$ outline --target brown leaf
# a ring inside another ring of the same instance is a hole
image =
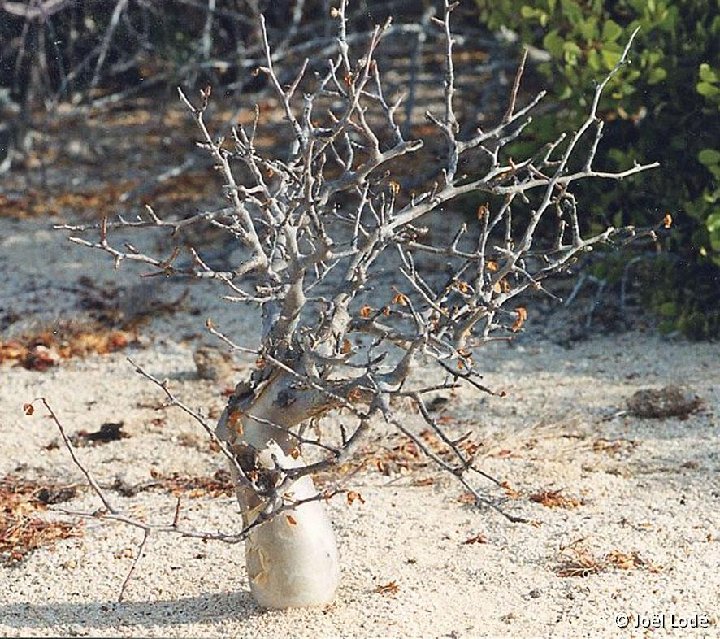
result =
[[[487,538],[483,534],[479,533],[478,534],[467,539],[463,543],[463,545],[484,544],[488,542]]]
[[[74,357],[82,357],[92,354],[105,354],[123,349],[129,344],[131,335],[125,331],[109,330],[100,325],[91,323],[59,322],[50,329],[25,334],[16,340],[0,343],[0,362],[8,360],[17,362],[27,369],[42,372],[60,364],[62,359]]]
[[[606,555],[606,561],[617,568],[627,570],[635,567],[635,557],[631,554],[620,552],[622,551],[614,550]]]
[[[352,345],[349,339],[345,338],[343,341],[340,352],[345,355],[351,353],[352,349]]]
[[[290,525],[297,525],[297,520],[291,515],[290,514],[286,515],[286,517],[287,520]]]
[[[363,504],[365,503],[365,500],[361,494],[355,491],[348,491],[346,495],[348,504],[352,505],[356,500]]]
[[[634,551],[630,553],[626,553],[618,550],[613,550],[605,555],[605,561],[610,565],[623,570],[627,570],[637,568],[644,568],[652,572],[660,572],[661,568],[650,561],[641,558],[638,552]]]
[[[481,220],[489,215],[489,208],[487,203],[480,205],[477,210],[477,216],[478,220]]]
[[[398,291],[394,296],[392,300],[393,304],[397,304],[403,306],[407,306],[409,302],[409,298],[404,294]]]
[[[395,595],[399,591],[399,587],[396,581],[394,580],[385,584],[379,585],[372,591],[379,594],[388,595]]]
[[[492,452],[488,453],[488,457],[503,458],[517,457],[519,456],[510,449],[505,448],[497,451]]]
[[[25,415],[29,415],[27,416],[33,415],[34,411],[34,406],[30,403],[24,403],[23,408]]]
[[[601,572],[606,566],[606,564],[592,555],[588,550],[582,547],[571,547],[563,550],[564,558],[559,564],[556,569],[556,575],[563,577],[584,577]]]
[[[569,497],[562,494],[562,489],[558,490],[552,491],[541,491],[530,495],[529,499],[534,502],[549,508],[554,508],[573,509],[579,506],[583,503],[580,499],[573,497]]]
[[[668,213],[670,212],[666,213],[663,220],[663,224],[666,229],[672,228],[671,227],[673,223],[673,219],[670,213]]]
[[[507,497],[511,499],[517,499],[520,497],[520,493],[516,490],[510,486],[510,485],[507,481],[503,481],[500,485],[504,490]]]
[[[54,350],[42,345],[37,345],[30,350],[22,363],[25,368],[32,371],[45,372],[50,368],[59,364],[59,354]]]
[[[175,496],[181,496],[192,498],[197,498],[207,496],[215,497],[231,495],[234,490],[234,484],[228,470],[218,470],[211,476],[185,476],[175,472],[168,475],[164,475],[156,471],[150,473],[155,482],[130,487],[135,493],[159,486]]]
[[[361,318],[366,319],[370,317],[373,311],[373,309],[368,305],[364,305],[360,310],[360,314]]]
[[[30,552],[44,545],[52,545],[56,540],[81,535],[80,522],[69,522],[47,521],[35,516],[36,512],[46,510],[46,504],[63,502],[75,496],[75,492],[68,487],[43,484],[9,475],[0,478],[0,565],[12,565],[24,560]]]
[[[240,435],[244,434],[241,420],[244,415],[243,411],[235,409],[229,412],[227,420],[228,425]]]
[[[459,280],[458,279],[455,283],[455,287],[460,293],[465,294],[469,292],[470,288],[470,287],[466,282]]]
[[[6,342],[0,342],[0,362],[7,361],[23,361],[27,355],[28,350],[27,347],[18,341],[14,340],[11,340]]]
[[[515,310],[516,315],[516,319],[511,328],[512,332],[518,332],[522,327],[528,316],[526,308],[522,307],[517,307]]]

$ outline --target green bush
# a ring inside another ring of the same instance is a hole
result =
[[[630,167],[633,162],[661,161],[661,169],[644,175],[641,186],[626,184],[610,191],[597,184],[586,186],[586,201],[594,202],[594,223],[656,225],[668,210],[676,222],[664,245],[680,258],[690,282],[694,281],[720,305],[720,73],[720,0],[543,0],[526,4],[509,0],[476,0],[481,20],[492,29],[505,27],[518,33],[524,43],[547,50],[550,60],[539,65],[558,107],[536,121],[536,144],[544,143],[581,117],[592,94],[593,83],[615,65],[632,30],[640,27],[630,64],[612,80],[598,111],[606,123],[606,138],[597,155],[598,164],[615,170]],[[716,321],[687,321],[679,311],[668,318],[668,296],[659,295],[650,305],[677,329],[704,337],[720,334]],[[669,287],[675,278],[658,280],[657,287]],[[683,309],[683,300],[673,299],[676,309]]]

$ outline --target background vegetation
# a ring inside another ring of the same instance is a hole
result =
[[[599,110],[606,123],[606,135],[597,160],[610,170],[622,170],[637,162],[661,161],[663,167],[631,183],[614,184],[611,190],[598,183],[583,184],[582,203],[592,202],[592,224],[654,226],[668,211],[673,219],[672,228],[658,240],[657,251],[610,259],[592,266],[594,275],[616,285],[626,273],[623,268],[636,256],[632,277],[639,280],[644,304],[660,317],[660,329],[702,339],[720,334],[720,0],[542,0],[527,3],[510,0],[465,0],[460,28],[483,25],[489,33],[501,33],[517,47],[530,44],[532,68],[537,84],[549,87],[551,95],[543,114],[536,118],[531,138],[511,150],[521,156],[576,124],[587,108],[594,82],[614,65],[632,29],[640,28],[632,62],[616,77]],[[331,38],[330,0],[311,0],[283,3],[260,0],[175,0],[161,3],[139,0],[98,1],[36,0],[29,2],[4,2],[0,12],[0,147],[23,150],[32,143],[30,132],[43,126],[37,113],[55,109],[60,103],[110,105],[138,94],[204,82],[223,87],[227,95],[257,90],[264,79],[251,73],[261,54],[257,19],[262,12],[267,18],[271,42],[277,51],[291,53],[312,40],[321,50],[324,38]],[[426,21],[433,2],[363,0],[354,6],[352,29],[361,30],[392,15],[403,23]],[[517,50],[506,55],[516,60]]]
[[[641,183],[622,185],[606,190],[595,182],[584,185],[586,202],[592,202],[595,223],[651,225],[667,210],[674,219],[673,230],[661,241],[664,252],[639,268],[634,275],[644,280],[644,302],[662,317],[661,330],[678,330],[693,338],[720,336],[720,105],[720,0],[544,0],[524,4],[509,0],[476,0],[480,19],[493,30],[509,29],[519,36],[520,41],[548,53],[536,67],[555,98],[556,105],[535,123],[536,143],[548,141],[582,116],[594,80],[615,64],[629,32],[640,29],[632,63],[616,77],[600,108],[608,131],[599,155],[607,167],[617,170],[638,162],[661,161],[662,168],[644,176]],[[622,269],[607,262],[597,267],[597,275],[620,278]]]

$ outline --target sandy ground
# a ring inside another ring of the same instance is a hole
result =
[[[151,536],[121,604],[116,600],[142,536],[139,530],[108,522],[86,521],[81,535],[38,549],[14,566],[0,566],[0,636],[325,637],[569,637],[720,636],[720,344],[697,344],[633,333],[592,338],[569,349],[524,335],[514,344],[488,347],[477,356],[489,386],[507,391],[504,398],[483,396],[466,389],[448,398],[440,416],[452,432],[472,431],[482,443],[481,467],[509,483],[506,492],[479,482],[509,512],[529,518],[531,524],[511,524],[495,512],[462,503],[462,487],[424,466],[388,476],[371,469],[354,475],[349,486],[361,493],[366,503],[338,498],[329,503],[342,553],[342,584],[336,603],[326,609],[265,612],[253,605],[247,585],[241,546],[159,535]],[[211,449],[198,426],[176,409],[159,409],[161,391],[135,373],[125,358],[129,354],[156,376],[170,379],[170,387],[189,404],[211,414],[222,408],[221,384],[197,379],[191,351],[203,334],[203,319],[208,313],[239,340],[251,344],[257,318],[193,288],[180,313],[158,319],[142,330],[141,343],[123,353],[70,360],[44,373],[3,365],[0,369],[0,472],[62,483],[83,482],[65,449],[48,447],[59,435],[37,401],[34,416],[23,415],[23,403],[45,396],[71,434],[121,420],[129,438],[79,449],[78,455],[103,485],[119,477],[130,483],[148,480],[151,472],[206,477],[226,465]],[[106,260],[57,240],[41,223],[0,221],[1,309],[11,308],[22,316],[9,330],[73,312],[77,278],[88,271],[101,281],[117,282]],[[686,418],[642,419],[627,414],[625,400],[639,388],[659,388],[669,383],[683,383],[704,400],[703,408]],[[181,524],[205,530],[238,530],[240,520],[232,497],[184,496]],[[164,490],[150,490],[128,499],[108,490],[115,504],[152,522],[172,522],[175,499]],[[60,506],[78,511],[98,508],[98,499],[86,489]],[[554,508],[530,498],[557,489],[567,501]],[[162,281],[134,291],[140,299],[157,293]],[[671,626],[707,622],[708,628],[688,630]],[[132,275],[121,270],[118,283],[131,287]],[[655,622],[665,629],[642,629]],[[237,361],[238,375],[248,362]]]

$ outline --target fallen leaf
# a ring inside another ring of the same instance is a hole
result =
[[[582,500],[573,497],[569,497],[562,494],[562,489],[551,491],[541,491],[530,495],[529,499],[534,502],[549,508],[555,508],[572,509],[582,505]]]
[[[373,592],[385,595],[395,595],[399,591],[399,587],[396,581],[394,580],[382,585],[378,585],[373,591]]]
[[[10,475],[0,478],[0,564],[12,565],[24,560],[31,551],[46,545],[51,545],[57,540],[80,535],[82,522],[65,522],[44,520],[34,514],[46,510],[46,504],[64,502],[74,497],[77,491],[74,487],[43,484]]]
[[[34,406],[30,403],[25,403],[23,407],[23,408],[25,415],[29,415],[27,416],[33,415],[34,411]]]
[[[348,504],[351,505],[356,501],[358,501],[363,504],[365,503],[365,500],[361,494],[355,491],[348,491],[346,495]]]
[[[578,540],[572,544],[561,549],[561,560],[556,568],[556,575],[563,577],[586,577],[590,575],[597,574],[606,568],[607,564],[602,560],[592,555],[588,549],[578,543],[582,540]]]
[[[517,499],[520,497],[520,493],[509,485],[508,481],[504,481],[499,484],[505,492],[506,496],[512,499]]]
[[[616,567],[625,570],[635,567],[635,559],[633,555],[616,550],[614,550],[606,555],[606,561]]]

